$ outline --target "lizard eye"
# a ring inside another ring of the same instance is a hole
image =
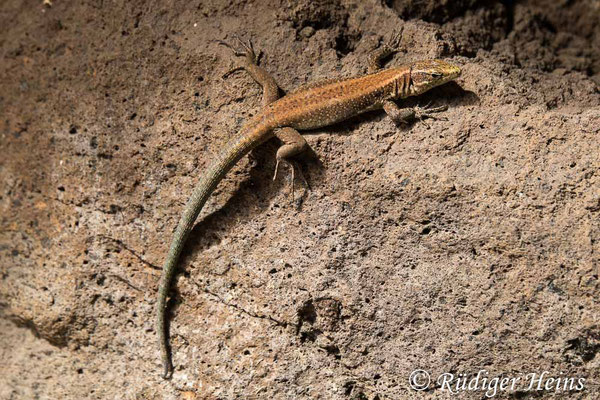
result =
[[[442,74],[441,73],[437,73],[433,72],[435,73],[431,73],[431,76],[435,78],[437,78],[442,77]]]

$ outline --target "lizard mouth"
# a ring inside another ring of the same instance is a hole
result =
[[[462,71],[460,67],[455,65],[450,65],[448,66],[448,70],[446,73],[446,79],[443,81],[447,82],[453,80],[457,78],[461,75]]]
[[[461,68],[457,66],[454,66],[454,68],[453,77],[455,78],[460,76],[462,72]]]
[[[462,71],[460,67],[456,66],[453,66],[454,69],[452,74],[453,78],[453,79],[458,77],[461,76]]]

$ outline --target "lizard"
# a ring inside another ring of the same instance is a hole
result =
[[[460,67],[439,59],[413,62],[409,64],[383,69],[382,61],[397,51],[402,37],[401,33],[391,34],[390,40],[373,51],[368,58],[367,73],[358,77],[328,80],[302,86],[280,98],[279,87],[273,77],[259,64],[260,52],[255,52],[251,41],[244,42],[238,38],[242,51],[223,41],[217,41],[232,49],[235,56],[243,57],[243,61],[224,76],[237,70],[245,70],[262,87],[263,109],[247,121],[239,131],[221,150],[219,155],[209,164],[187,203],[173,235],[172,241],[162,269],[156,305],[157,320],[156,325],[163,368],[162,378],[168,379],[172,376],[173,368],[165,318],[166,301],[177,263],[185,242],[204,204],[229,170],[244,156],[255,148],[273,137],[277,137],[282,143],[276,153],[275,180],[280,161],[288,161],[308,148],[308,144],[298,131],[317,129],[337,123],[367,111],[382,109],[397,124],[404,124],[413,119],[422,119],[446,110],[446,106],[434,108],[423,107],[401,108],[393,101],[422,94],[432,88],[453,80],[461,74]]]

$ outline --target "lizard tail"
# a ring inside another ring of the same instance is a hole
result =
[[[162,362],[164,371],[162,377],[166,379],[171,378],[173,371],[173,367],[167,329],[165,312],[167,296],[176,268],[177,262],[184,246],[186,240],[193,227],[195,220],[209,197],[228,171],[246,154],[269,138],[270,127],[259,122],[243,128],[239,135],[224,147],[220,155],[208,168],[188,201],[174,234],[163,268],[159,286],[156,308],[157,318],[157,329]]]

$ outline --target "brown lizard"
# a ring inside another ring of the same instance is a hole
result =
[[[244,56],[244,62],[233,70],[245,69],[263,89],[263,110],[248,121],[221,151],[218,157],[209,165],[189,199],[176,229],[163,269],[159,287],[157,305],[157,329],[164,372],[162,377],[166,379],[172,375],[173,369],[165,322],[166,299],[181,251],[198,215],[208,198],[225,175],[242,157],[261,144],[275,136],[283,142],[276,155],[275,177],[281,160],[285,160],[305,150],[309,146],[298,130],[315,129],[331,125],[367,111],[383,108],[396,124],[406,123],[409,119],[431,117],[431,113],[447,110],[445,106],[434,108],[400,108],[392,101],[418,95],[454,79],[462,73],[459,67],[440,60],[421,61],[387,69],[381,69],[382,60],[396,51],[401,38],[401,34],[395,34],[389,42],[373,52],[369,58],[368,74],[359,77],[330,80],[304,86],[280,98],[278,86],[275,81],[258,63],[258,58],[250,42],[246,43],[240,42],[245,50],[237,51],[227,43],[221,42],[234,50],[235,56]]]

